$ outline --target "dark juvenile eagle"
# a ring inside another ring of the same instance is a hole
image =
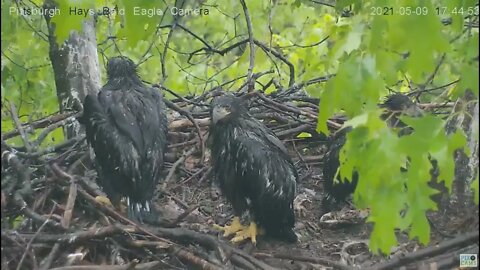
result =
[[[148,217],[153,217],[153,209],[150,203],[163,166],[167,132],[167,120],[162,95],[157,91],[144,85],[137,74],[135,64],[126,57],[114,57],[109,60],[107,68],[108,82],[102,88],[97,96],[89,95],[84,99],[84,111],[81,121],[85,126],[87,139],[95,152],[99,182],[107,196],[114,204],[118,204],[121,198],[126,198],[128,207],[128,217],[134,220],[142,222]]]
[[[266,234],[287,241],[296,241],[297,237],[293,230],[295,220],[293,204],[298,176],[297,171],[285,147],[275,134],[264,125],[249,114],[241,99],[230,95],[225,95],[215,99],[212,103],[210,112],[212,121],[210,132],[211,151],[214,176],[218,183],[222,192],[233,207],[234,218],[230,226],[216,227],[224,231],[224,237],[236,233],[232,241],[235,242],[250,238],[252,243],[256,244],[256,237],[260,229],[265,230]],[[252,221],[248,227],[244,227],[240,222],[240,216],[248,210]]]
[[[352,176],[340,176],[337,172],[340,165],[339,156],[341,150],[346,141],[346,134],[352,129],[348,127],[340,130],[330,138],[328,146],[327,152],[324,158],[323,174],[325,195],[322,204],[322,211],[325,212],[331,211],[331,208],[335,202],[343,202],[354,192],[358,181],[358,175],[355,171]],[[402,127],[399,133],[400,136],[412,131],[406,125],[397,118],[402,114],[417,117],[422,115],[422,110],[405,95],[401,94],[392,94],[386,98],[383,104],[378,105],[386,110],[381,117],[387,122],[389,127]],[[334,181],[336,174],[338,182]],[[346,182],[345,178],[349,179]]]

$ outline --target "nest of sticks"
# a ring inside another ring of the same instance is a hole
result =
[[[291,257],[279,254],[253,253],[232,245],[214,233],[186,225],[186,218],[198,209],[198,205],[191,205],[183,201],[176,188],[180,185],[209,186],[211,181],[209,158],[206,141],[210,121],[208,111],[209,101],[216,92],[212,91],[197,97],[178,97],[166,101],[169,111],[169,140],[163,179],[159,185],[159,196],[171,195],[182,208],[176,216],[163,219],[161,223],[154,226],[136,224],[125,217],[121,211],[97,202],[94,197],[104,194],[95,183],[96,173],[92,164],[89,148],[82,133],[47,147],[42,146],[45,139],[53,130],[77,123],[78,112],[59,113],[27,123],[21,123],[14,106],[9,107],[15,126],[14,130],[2,134],[1,146],[2,154],[2,189],[1,193],[2,233],[2,269],[103,269],[107,270],[136,269],[276,269],[264,259],[273,258],[302,261],[309,265],[319,265],[341,269],[352,269],[352,267],[325,257]],[[318,100],[297,92],[287,91],[270,95],[257,92],[243,95],[248,99],[252,115],[264,121],[286,144],[301,170],[302,178],[311,175],[313,168],[321,168],[322,146],[327,138],[316,133]],[[462,243],[478,242],[478,233],[473,233],[446,245],[443,249],[448,251]],[[345,119],[338,117],[329,120],[328,125],[333,130],[338,129]],[[9,145],[7,139],[20,136],[24,145],[20,147]],[[450,104],[419,104],[425,108],[442,110]],[[35,140],[30,140],[28,134],[35,130],[38,135]],[[310,147],[319,151],[300,152],[300,148]],[[297,136],[305,131],[312,136]],[[430,256],[428,252],[420,257]]]

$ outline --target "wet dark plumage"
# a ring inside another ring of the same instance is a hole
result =
[[[167,122],[164,103],[161,94],[155,89],[145,86],[137,75],[135,64],[129,59],[125,57],[115,57],[109,60],[107,69],[108,81],[102,88],[97,96],[89,95],[84,100],[84,111],[81,121],[86,127],[87,140],[95,152],[99,183],[113,204],[117,204],[122,197],[127,197],[129,217],[137,221],[142,221],[154,212],[150,203],[161,172],[166,144]]]
[[[323,171],[324,187],[325,195],[322,202],[322,212],[328,212],[332,210],[332,206],[336,203],[345,201],[354,191],[358,182],[358,174],[354,172],[352,176],[343,176],[337,175],[338,182],[334,183],[335,176],[340,165],[339,158],[340,152],[346,141],[346,135],[352,128],[344,128],[338,132],[332,137],[329,140],[328,149],[324,158]]]
[[[210,145],[212,152],[213,170],[215,178],[227,200],[232,204],[235,216],[240,216],[249,209],[250,216],[257,224],[264,228],[268,235],[287,241],[296,241],[297,237],[293,230],[295,219],[293,205],[298,175],[293,163],[289,156],[285,147],[275,134],[264,125],[249,114],[241,99],[230,95],[215,98],[212,104],[211,110],[212,124],[210,130]],[[220,112],[229,112],[226,116],[218,116]]]
[[[322,202],[322,212],[328,212],[332,210],[333,206],[345,201],[355,190],[358,180],[358,175],[354,172],[352,176],[343,176],[337,175],[338,182],[334,183],[335,176],[340,165],[339,158],[340,152],[346,141],[346,135],[351,130],[350,126],[339,131],[330,138],[328,144],[324,160],[323,173],[325,195]],[[388,126],[398,128],[404,128],[399,131],[399,136],[407,135],[412,130],[397,118],[402,114],[416,117],[420,116],[422,112],[415,103],[412,102],[406,95],[400,94],[392,94],[385,99],[385,101],[378,107],[386,109],[381,118],[387,122]]]

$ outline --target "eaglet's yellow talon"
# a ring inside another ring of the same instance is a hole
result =
[[[223,227],[216,224],[213,225],[214,229],[222,231],[224,231],[224,232],[223,236],[225,237],[235,233],[244,229],[244,227],[240,222],[240,218],[238,217],[234,217],[231,224],[229,225],[223,226]]]
[[[260,228],[258,228],[255,222],[251,222],[249,226],[240,231],[237,232],[235,237],[231,239],[231,242],[235,243],[240,242],[246,239],[250,238],[253,245],[256,245],[256,236],[261,235],[265,232]]]
[[[97,202],[107,206],[113,207],[113,205],[110,200],[106,197],[102,196],[97,196],[95,197],[95,201],[97,201]]]

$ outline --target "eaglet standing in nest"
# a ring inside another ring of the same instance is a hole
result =
[[[210,138],[214,176],[219,185],[222,192],[233,207],[234,217],[231,225],[223,227],[216,225],[217,229],[224,231],[224,236],[235,234],[231,242],[238,242],[248,238],[255,244],[257,235],[263,232],[279,239],[292,242],[296,241],[297,237],[293,230],[295,220],[293,204],[298,176],[297,171],[283,144],[273,132],[249,114],[241,99],[230,95],[226,95],[217,98],[212,102],[210,114],[212,121],[210,129]],[[243,226],[240,222],[240,216],[248,210],[251,219],[250,226]]]
[[[355,170],[351,176],[340,176],[339,171],[340,163],[339,158],[342,148],[346,142],[347,133],[351,131],[352,127],[344,127],[333,135],[329,140],[328,148],[324,158],[323,172],[325,196],[322,201],[322,213],[330,212],[334,208],[346,200],[355,190],[358,183],[358,175]],[[381,117],[386,122],[390,128],[401,128],[398,135],[404,135],[412,131],[404,123],[399,120],[400,115],[406,115],[412,117],[419,117],[423,114],[422,110],[405,95],[401,94],[393,94],[386,97],[385,101],[378,107],[385,109]]]
[[[156,216],[151,201],[163,167],[167,133],[167,120],[162,95],[157,91],[144,85],[137,74],[136,66],[129,58],[121,56],[109,59],[107,68],[108,82],[102,88],[97,96],[89,95],[85,98],[83,115],[79,121],[85,125],[87,139],[95,152],[99,184],[112,202],[117,205],[121,198],[126,198],[129,218],[135,221],[142,222],[146,220],[154,220]],[[97,196],[97,200],[109,203],[108,199]]]

